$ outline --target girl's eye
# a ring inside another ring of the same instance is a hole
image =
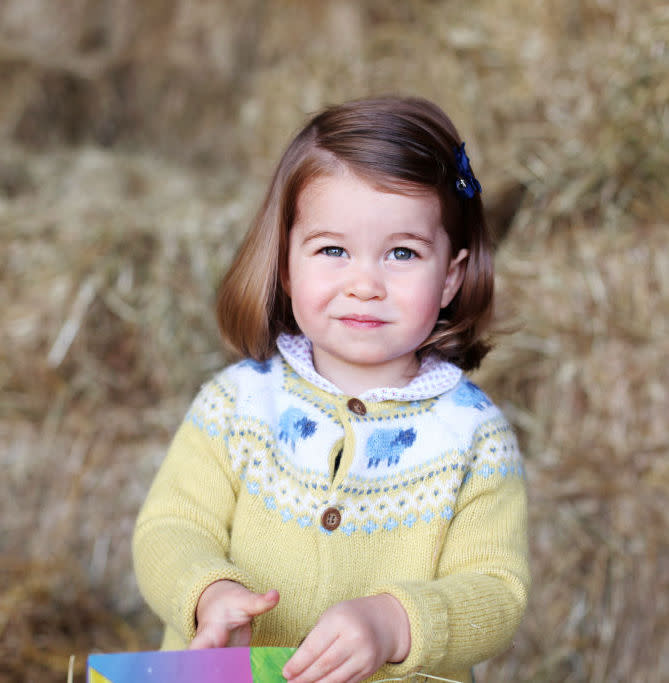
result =
[[[399,247],[393,249],[391,253],[391,258],[395,260],[409,260],[415,257],[416,255],[414,251],[408,248],[403,247]]]
[[[320,253],[321,253],[327,256],[338,257],[342,256],[344,253],[344,249],[340,247],[332,246],[321,248]]]

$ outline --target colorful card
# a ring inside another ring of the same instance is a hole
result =
[[[87,683],[283,683],[285,679],[281,673],[283,667],[294,652],[296,648],[258,647],[239,647],[235,648],[212,649],[185,651],[165,651],[107,654],[92,654],[88,656]]]

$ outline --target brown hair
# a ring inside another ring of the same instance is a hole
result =
[[[455,191],[457,174],[455,152],[462,140],[448,116],[435,104],[419,98],[385,97],[353,101],[326,109],[311,119],[289,146],[280,161],[259,212],[220,286],[217,302],[218,323],[225,343],[239,355],[262,361],[274,353],[279,332],[299,333],[289,298],[281,284],[287,265],[289,232],[295,220],[299,194],[308,183],[319,176],[331,174],[343,166],[381,189],[406,194],[414,192],[434,191],[440,199],[444,226],[450,239],[453,255],[466,248],[469,252],[462,286],[448,306],[441,311],[434,330],[418,351],[419,355],[435,353],[467,370],[477,367],[490,348],[483,336],[491,320],[493,303],[493,265],[491,239],[485,222],[480,194],[468,199]]]

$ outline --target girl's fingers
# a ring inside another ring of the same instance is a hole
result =
[[[251,638],[251,627],[250,623],[253,618],[274,608],[279,600],[279,594],[275,589],[263,594],[256,594],[244,589],[245,593],[241,599],[237,598],[237,605],[233,607],[224,607],[216,612],[216,604],[210,601],[208,619],[199,624],[197,633],[188,648],[192,649],[218,648],[229,646],[249,646]]]
[[[223,608],[215,617],[219,623],[225,622],[229,630],[248,624],[256,616],[262,614],[274,608],[279,600],[279,595],[277,591],[273,590],[265,594],[257,594],[249,592],[240,600],[236,603]]]
[[[202,649],[228,647],[246,647],[250,645],[251,635],[251,628],[249,623],[229,630],[222,624],[210,624],[203,627],[191,642],[189,649]]]
[[[227,645],[229,637],[229,633],[223,626],[216,624],[209,624],[198,631],[195,637],[190,643],[189,648],[194,650],[223,647]]]
[[[334,646],[325,651],[322,655],[296,677],[287,679],[292,683],[352,683],[363,680],[367,676],[373,673],[372,669],[365,670],[355,656],[348,656],[335,643]]]
[[[189,645],[189,650],[195,650],[206,649],[214,646],[209,644],[209,640],[205,638],[205,633],[195,636]]]
[[[229,632],[229,639],[227,643],[227,647],[247,647],[250,645],[251,637],[251,628],[249,624],[246,624]]]
[[[336,633],[323,633],[323,639],[319,638],[320,631],[317,625],[300,646],[296,652],[288,661],[284,667],[283,672],[284,677],[290,680],[296,679],[301,681],[300,675],[314,664],[331,646],[337,638]],[[330,667],[326,673],[334,667]]]

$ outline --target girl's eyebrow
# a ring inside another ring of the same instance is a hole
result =
[[[388,239],[392,241],[399,240],[407,240],[421,242],[427,246],[431,246],[434,244],[434,240],[429,237],[420,234],[409,232],[398,232],[390,235]]]
[[[307,233],[302,240],[302,244],[306,244],[311,241],[322,238],[335,240],[336,241],[342,240],[345,234],[337,232],[324,230],[316,230]]]

